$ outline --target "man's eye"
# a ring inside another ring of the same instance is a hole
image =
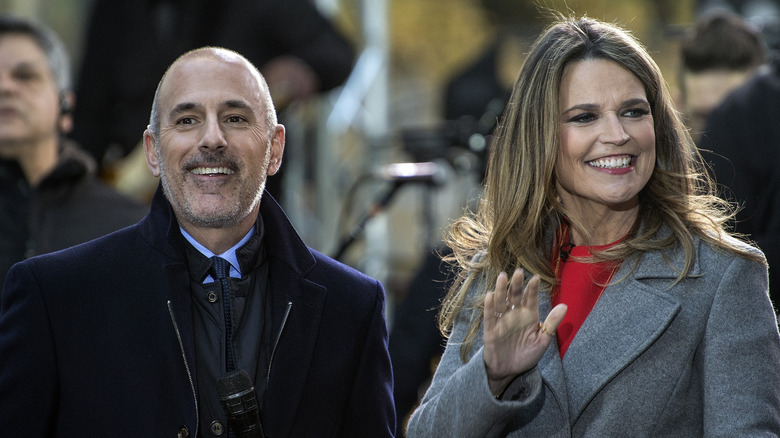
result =
[[[238,123],[244,121],[244,118],[240,116],[235,115],[233,116],[228,117],[228,122],[233,123]]]
[[[177,122],[177,124],[182,125],[190,125],[194,123],[194,121],[192,118],[188,117],[186,117],[179,119]]]
[[[39,76],[36,72],[28,70],[16,70],[18,71],[14,72],[14,76],[17,80],[24,81],[29,81],[33,80]]]

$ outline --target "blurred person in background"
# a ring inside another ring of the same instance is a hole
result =
[[[71,87],[69,58],[58,37],[49,29],[34,21],[9,15],[0,15],[0,204],[0,286],[10,266],[28,257],[65,248],[98,237],[141,220],[148,210],[146,206],[118,193],[97,180],[95,160],[74,142],[65,138],[72,126],[72,111],[77,101]]]
[[[693,138],[697,143],[704,130],[707,116],[730,92],[750,78],[766,60],[766,52],[765,43],[760,32],[738,15],[722,10],[714,10],[701,16],[692,30],[684,36],[681,46],[680,108],[684,113]]]
[[[675,108],[658,66],[638,41],[619,27],[588,18],[559,18],[536,41],[523,65],[492,145],[483,197],[477,211],[455,221],[447,238],[458,273],[440,311],[441,329],[450,337],[431,385],[409,422],[407,437],[496,436],[777,436],[780,432],[780,336],[768,294],[766,261],[761,251],[732,237],[723,225],[731,215],[731,206],[717,196],[697,149]]]
[[[434,138],[445,143],[455,138],[455,144],[434,158],[452,157],[457,147],[475,154],[475,166],[471,171],[480,184],[484,178],[486,157],[493,131],[511,91],[512,83],[522,59],[519,55],[525,51],[525,36],[538,27],[535,21],[537,9],[531,2],[518,2],[511,0],[480,0],[486,19],[495,28],[495,34],[487,46],[448,80],[443,89],[443,115],[448,132],[435,130],[429,132],[443,132]],[[442,241],[424,252],[419,268],[395,311],[389,345],[394,371],[394,398],[399,419],[397,434],[403,436],[406,420],[418,403],[431,378],[447,342],[438,328],[436,313],[451,284],[452,278],[450,266],[441,260],[452,253]],[[485,148],[479,151],[470,150],[469,139],[473,136],[484,136]]]
[[[770,50],[775,50],[780,49],[780,0],[696,0],[695,13],[697,17],[704,16],[714,11],[723,11],[738,15],[747,21],[756,29],[760,31],[764,40]]]
[[[769,290],[776,308],[780,303],[780,171],[780,80],[780,55],[775,51],[767,69],[758,73],[742,86],[736,89],[707,118],[706,132],[699,144],[705,158],[711,165],[711,169],[723,197],[738,203],[741,207],[733,224],[735,231],[745,235],[756,243],[765,253],[769,267]]]
[[[98,161],[104,178],[131,193],[141,190],[140,199],[150,196],[156,186],[146,170],[139,134],[148,121],[148,112],[159,77],[178,55],[188,50],[207,45],[229,48],[243,54],[259,68],[268,82],[276,109],[281,114],[291,102],[308,98],[342,84],[351,72],[354,60],[354,50],[351,44],[319,11],[311,0],[142,0],[124,1],[98,0],[94,3],[85,38],[85,50],[76,89],[81,103],[76,109],[73,135]],[[268,190],[281,202],[282,173],[268,181]]]

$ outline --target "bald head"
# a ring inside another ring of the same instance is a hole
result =
[[[171,65],[161,80],[155,95],[150,127],[144,134],[144,147],[148,168],[154,176],[160,177],[164,195],[170,203],[181,227],[202,244],[218,254],[232,246],[254,226],[267,176],[274,175],[280,168],[284,145],[284,127],[278,124],[266,83],[255,67],[243,57],[226,49],[206,48],[186,53]]]
[[[159,138],[160,128],[160,100],[170,87],[168,79],[175,72],[182,69],[187,69],[191,64],[202,60],[215,61],[221,64],[230,65],[236,65],[246,69],[256,79],[260,99],[264,102],[266,115],[266,126],[271,127],[277,124],[277,117],[268,86],[264,78],[257,68],[248,60],[238,53],[231,50],[217,47],[202,47],[185,53],[175,60],[169,67],[159,82],[155,93],[150,116],[149,131],[155,139]]]

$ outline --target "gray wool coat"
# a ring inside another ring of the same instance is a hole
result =
[[[481,332],[466,364],[460,359],[460,345],[467,330],[470,313],[461,311],[429,389],[408,423],[407,437],[623,437],[780,436],[780,345],[776,317],[768,295],[767,267],[716,250],[697,239],[697,257],[692,272],[678,284],[672,285],[685,258],[681,250],[668,253],[652,252],[644,254],[633,272],[634,260],[625,261],[614,278],[625,280],[609,286],[577,333],[562,361],[554,340],[536,367],[517,378],[509,387],[501,400],[496,400],[489,389],[484,363]],[[541,297],[539,308],[541,321],[551,310],[551,299]],[[475,294],[479,286],[474,286],[469,294]]]

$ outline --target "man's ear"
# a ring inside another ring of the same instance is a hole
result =
[[[143,132],[143,140],[144,150],[148,167],[153,176],[158,177],[160,176],[160,167],[156,150],[155,142],[158,141],[153,137],[148,128]]]
[[[75,95],[72,91],[64,91],[60,93],[60,115],[58,121],[58,128],[61,134],[69,134],[73,127],[73,116],[72,114],[75,107],[76,100]]]
[[[274,134],[270,146],[270,159],[267,171],[268,176],[276,174],[281,166],[285,142],[285,128],[282,124],[277,124],[274,129]]]

